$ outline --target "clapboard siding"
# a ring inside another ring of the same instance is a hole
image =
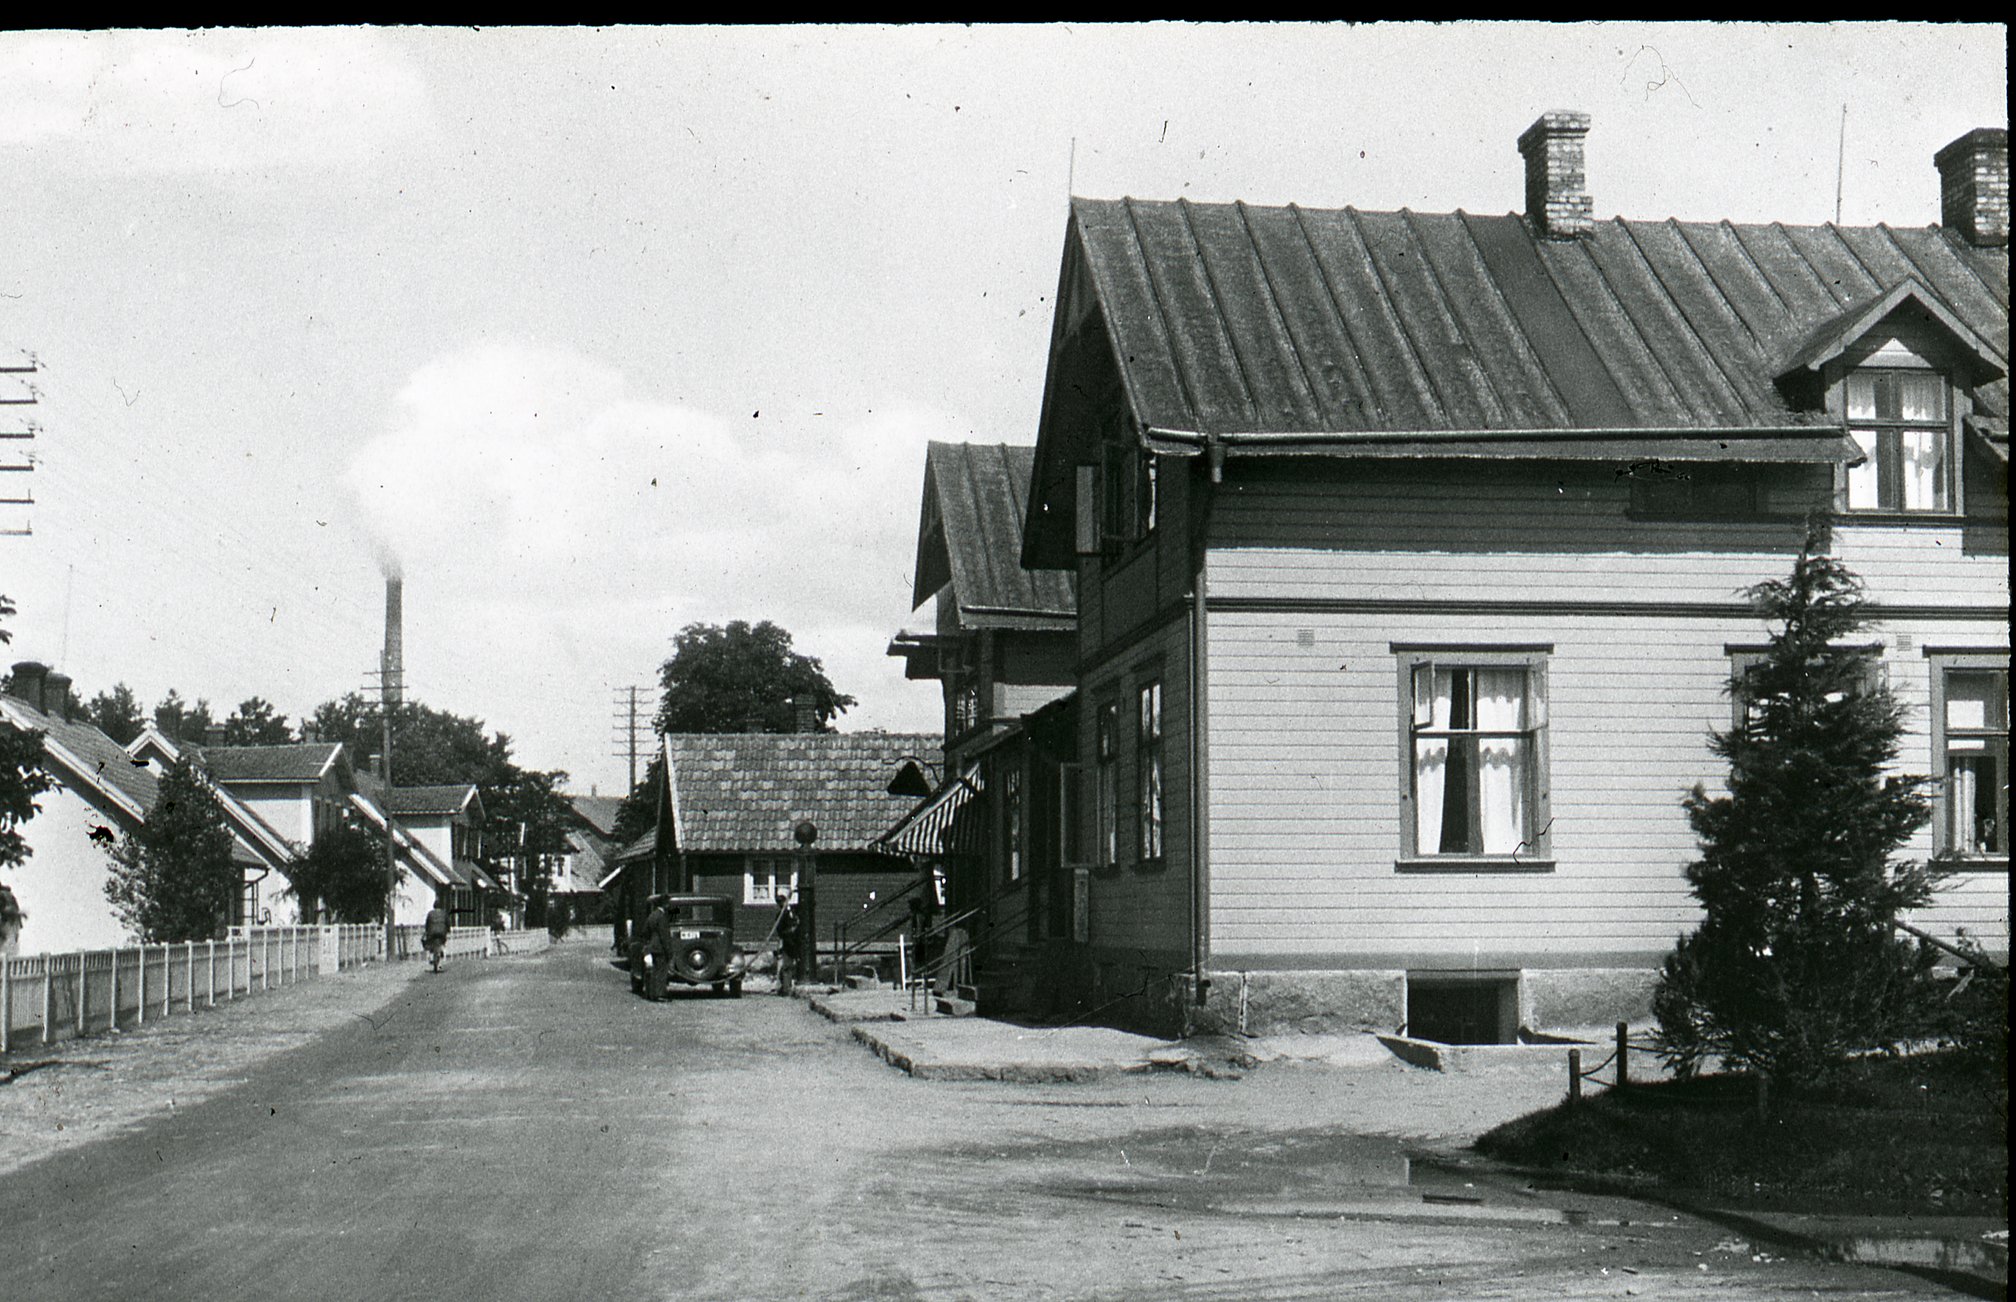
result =
[[[1086,681],[1079,703],[1080,755],[1083,761],[1082,846],[1097,845],[1095,737],[1099,704],[1112,700],[1119,705],[1118,780],[1121,864],[1116,871],[1095,873],[1089,884],[1088,936],[1099,948],[1186,952],[1190,942],[1190,780],[1191,768],[1188,623],[1178,619],[1137,645]],[[1144,869],[1136,863],[1134,830],[1141,769],[1136,744],[1135,714],[1139,687],[1157,676],[1163,684],[1164,858],[1161,868]]]
[[[1273,467],[1229,476],[1213,512],[1208,590],[1220,599],[1632,600],[1699,603],[1737,601],[1742,588],[1782,572],[1802,533],[1796,513],[1775,521],[1684,521],[1633,519],[1629,512],[1630,480],[1609,467],[1525,466],[1336,469],[1313,462],[1292,478]],[[1896,524],[1849,521],[1837,530],[1836,553],[1862,576],[1874,600],[1968,607],[2007,606],[2007,533],[1962,522]],[[1805,473],[1780,495],[1786,506],[1824,505],[1828,497],[1818,472],[1781,471],[1779,477]]]
[[[1480,621],[1438,614],[1214,610],[1209,619],[1211,944],[1214,951],[1289,959],[1298,954],[1441,954],[1458,961],[1480,945],[1552,958],[1663,952],[1698,916],[1681,871],[1696,849],[1679,800],[1696,782],[1716,786],[1724,770],[1707,747],[1707,731],[1730,721],[1728,646],[1759,644],[1767,631],[1755,617],[1502,616]],[[1396,644],[1553,645],[1547,660],[1551,872],[1400,872],[1404,782]],[[1900,769],[1927,773],[1933,763],[1924,721],[1931,683],[1923,645],[2005,645],[1998,621],[1895,620],[1878,630],[1892,687],[1914,712]],[[2007,943],[2006,875],[1975,873],[1961,879],[1923,919],[1943,933],[1958,927]],[[1932,852],[1929,828],[1907,852],[1918,857]]]

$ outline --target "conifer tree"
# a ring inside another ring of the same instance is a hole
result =
[[[1687,1075],[1714,1057],[1730,1068],[1791,1086],[1823,1080],[1857,1051],[1894,1044],[1924,1031],[1934,950],[1899,938],[1892,925],[1900,913],[1929,903],[1945,871],[1940,865],[1892,861],[1892,856],[1931,818],[1925,778],[1889,772],[1905,729],[1905,716],[1866,651],[1846,643],[1864,625],[1861,581],[1829,552],[1828,526],[1816,520],[1788,579],[1759,583],[1746,594],[1775,629],[1766,654],[1733,677],[1729,688],[1742,707],[1734,727],[1711,734],[1711,750],[1729,765],[1726,794],[1711,796],[1699,785],[1683,802],[1701,853],[1685,872],[1706,917],[1666,960],[1654,999],[1662,1055]]]

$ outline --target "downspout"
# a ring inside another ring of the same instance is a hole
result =
[[[1207,567],[1210,508],[1215,499],[1215,486],[1222,480],[1224,449],[1216,440],[1206,440],[1208,480],[1202,487],[1202,507],[1193,509],[1194,566],[1190,602],[1190,648],[1188,672],[1191,757],[1190,806],[1191,876],[1190,887],[1191,961],[1195,1005],[1202,1008],[1207,1002],[1211,983],[1209,975],[1209,769],[1207,671],[1208,624],[1207,611]]]

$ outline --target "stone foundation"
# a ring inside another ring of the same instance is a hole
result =
[[[1251,1035],[1340,1034],[1364,1031],[1393,1032],[1407,1023],[1407,973],[1397,970],[1213,971],[1208,1003],[1190,1010],[1190,1033]],[[1608,1026],[1618,1021],[1648,1022],[1657,969],[1646,968],[1524,969],[1518,973],[1520,1025],[1535,1031]]]

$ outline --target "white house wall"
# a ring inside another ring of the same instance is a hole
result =
[[[104,827],[116,833],[120,829],[72,789],[60,785],[38,796],[39,812],[20,827],[33,853],[22,865],[8,871],[6,880],[27,916],[17,944],[20,953],[99,948],[128,942],[129,935],[117,920],[104,893],[110,865],[105,849],[91,838],[92,829]]]

